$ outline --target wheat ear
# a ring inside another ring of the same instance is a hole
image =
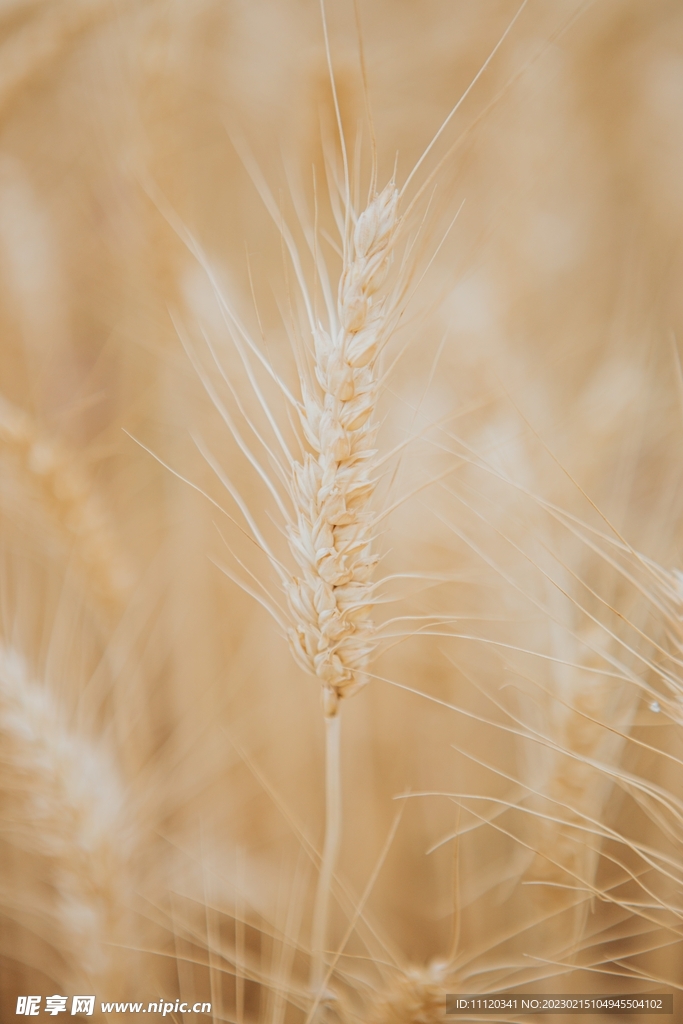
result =
[[[36,495],[41,506],[75,552],[100,603],[114,618],[118,618],[128,598],[131,584],[131,575],[101,503],[94,492],[92,483],[78,464],[78,456],[64,444],[47,434],[33,418],[0,396],[0,454],[6,454],[12,459],[23,487]]]
[[[436,1024],[445,1018],[445,979],[438,965],[431,965],[426,968],[411,968],[396,977],[389,988],[376,1000],[367,1018],[368,1024]]]
[[[60,943],[78,976],[110,985],[117,981],[111,944],[121,938],[127,883],[127,865],[132,838],[124,823],[124,791],[113,766],[103,752],[67,728],[60,709],[46,689],[31,680],[25,663],[15,651],[0,646],[0,739],[3,753],[0,762],[0,835],[14,847],[43,859],[56,894],[56,928]]]
[[[89,3],[52,4],[43,2],[37,5],[38,9],[19,29],[11,33],[0,49],[0,119],[5,119],[13,104],[33,81],[63,56],[69,45],[90,28],[115,13],[116,7],[109,2]]]
[[[323,983],[323,953],[326,935],[331,884],[341,833],[340,724],[339,699],[353,695],[365,684],[367,663],[375,643],[375,629],[369,613],[373,602],[371,576],[378,559],[373,547],[374,517],[368,505],[374,489],[376,421],[374,417],[379,389],[378,358],[387,334],[386,298],[376,296],[387,275],[397,223],[398,192],[392,182],[361,213],[347,239],[337,301],[337,323],[314,331],[317,393],[302,382],[301,422],[306,440],[314,451],[292,465],[291,494],[297,516],[288,529],[290,547],[301,573],[285,587],[295,625],[289,631],[290,645],[298,662],[322,681],[326,739],[326,822],[324,848],[313,917],[311,986],[317,993]]]
[[[322,680],[325,716],[336,716],[339,698],[351,696],[366,683],[365,668],[374,644],[374,627],[368,611],[373,604],[371,574],[379,558],[373,550],[374,519],[368,505],[375,486],[374,464],[377,423],[373,417],[378,397],[378,357],[386,336],[385,300],[374,297],[386,277],[397,221],[398,191],[390,183],[359,216],[344,261],[338,296],[338,326],[329,333],[319,326],[315,334],[315,374],[320,390],[316,395],[303,383],[302,427],[314,454],[306,454],[302,463],[293,462],[291,492],[297,519],[289,528],[290,547],[302,574],[287,587],[288,602],[296,623],[289,633],[291,647],[299,662]]]

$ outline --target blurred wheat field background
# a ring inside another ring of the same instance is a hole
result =
[[[283,229],[291,231],[318,317],[323,307],[319,247],[336,290],[342,265],[334,213],[343,199],[342,160],[319,4],[312,1],[6,0],[0,7],[0,742],[0,1015],[13,1019],[19,994],[95,992],[99,1000],[210,1000],[213,1020],[281,1024],[317,1020],[426,1024],[444,1018],[444,992],[679,992],[683,983],[683,537],[683,378],[680,355],[683,331],[683,10],[672,0],[529,0],[521,11],[507,0],[360,0],[366,95],[354,3],[329,2],[326,21],[358,212],[366,206],[375,134],[379,192],[393,177],[400,189],[455,103],[468,93],[400,199],[406,218],[389,280],[396,281],[405,254],[409,302],[382,355],[376,448],[384,464],[372,503],[378,519],[377,653],[362,691],[342,703],[343,828],[326,939],[330,996],[314,1011],[309,984],[312,923],[325,817],[324,742],[320,687],[294,660],[279,626],[234,580],[279,594],[277,578],[249,534],[246,508],[291,574],[294,570],[274,500],[225,421],[271,430],[231,331],[228,308],[256,341],[258,385],[287,444],[306,450],[301,427],[265,367],[300,396],[296,356],[314,349]]]

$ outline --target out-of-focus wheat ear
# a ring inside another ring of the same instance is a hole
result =
[[[29,877],[25,883],[46,925],[46,938],[66,962],[68,976],[63,982],[85,982],[116,999],[126,988],[127,971],[119,951],[130,940],[128,917],[132,887],[130,868],[134,847],[134,833],[127,816],[125,792],[113,763],[102,747],[70,730],[57,703],[45,687],[31,678],[24,660],[14,651],[0,646],[0,835],[4,846],[30,858],[37,877]]]
[[[116,13],[118,7],[109,0],[60,4],[42,1],[37,4],[24,4],[30,15],[20,27],[11,32],[0,48],[0,120],[6,115],[13,103],[37,76],[41,75],[63,56],[69,45],[88,29]],[[15,7],[10,16],[18,13]]]
[[[435,1024],[445,1019],[446,999],[446,983],[440,963],[423,968],[411,968],[395,976],[391,985],[379,996],[367,1015],[367,1024]]]
[[[118,618],[125,606],[131,590],[132,574],[101,502],[77,455],[57,439],[47,434],[33,418],[0,396],[0,457],[13,472],[21,489],[25,508],[38,501],[43,512],[64,539],[68,551],[73,553],[87,581],[88,590],[96,596],[103,609],[114,618]]]
[[[527,879],[541,885],[538,897],[551,930],[556,929],[556,916],[564,915],[563,936],[571,935],[571,944],[578,945],[596,887],[596,878],[602,845],[600,825],[614,784],[640,695],[638,687],[629,681],[627,667],[620,678],[618,657],[609,652],[613,645],[605,631],[596,624],[587,627],[565,644],[554,666],[546,708],[544,731],[550,743],[542,757],[543,764],[534,789],[548,799],[530,803],[541,813],[535,816],[534,846],[538,852],[528,870]]]

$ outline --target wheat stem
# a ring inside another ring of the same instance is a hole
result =
[[[321,866],[315,900],[312,933],[312,958],[310,982],[312,992],[318,997],[325,977],[324,959],[325,943],[328,930],[329,906],[333,876],[341,839],[342,820],[341,767],[340,753],[341,727],[341,716],[338,710],[336,714],[325,716],[325,795],[326,801],[325,824],[325,835]]]
[[[315,902],[312,939],[311,989],[317,994],[324,981],[324,950],[328,927],[330,889],[341,836],[340,698],[351,696],[367,681],[366,666],[375,642],[375,629],[368,613],[373,603],[371,575],[378,559],[372,544],[376,518],[367,507],[374,488],[374,440],[377,428],[373,418],[379,385],[378,358],[387,333],[386,301],[376,295],[387,274],[397,219],[397,192],[392,182],[360,215],[350,238],[345,239],[345,256],[338,296],[338,324],[331,323],[329,333],[319,327],[315,335],[317,395],[302,383],[301,421],[306,439],[316,455],[306,454],[303,464],[294,462],[291,492],[298,519],[289,528],[289,545],[301,572],[286,589],[295,624],[288,634],[296,659],[321,680],[326,739],[326,822],[323,855]]]

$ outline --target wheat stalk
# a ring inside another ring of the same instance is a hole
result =
[[[387,275],[397,224],[398,192],[392,181],[362,211],[346,244],[337,305],[338,322],[315,331],[315,376],[320,390],[316,396],[302,381],[303,403],[300,412],[304,435],[314,453],[292,464],[291,493],[297,520],[289,527],[289,546],[302,573],[285,588],[295,625],[289,631],[290,645],[299,664],[321,680],[326,741],[326,819],[325,838],[313,919],[311,985],[314,992],[321,990],[331,882],[341,837],[340,698],[352,696],[365,684],[367,663],[375,644],[374,625],[368,613],[373,603],[371,575],[379,557],[373,549],[374,517],[368,505],[375,486],[375,449],[379,355],[388,335],[387,300],[375,298]]]

